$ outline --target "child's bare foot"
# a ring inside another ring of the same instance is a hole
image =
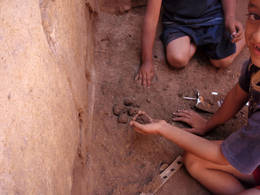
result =
[[[187,128],[184,130],[190,131],[188,132],[194,133],[200,135],[202,135],[206,133],[207,131],[206,127],[207,121],[208,120],[204,118],[197,113],[191,110],[182,110],[172,114],[174,115],[173,119],[172,117],[173,121],[183,122],[186,123],[192,127],[193,128]]]

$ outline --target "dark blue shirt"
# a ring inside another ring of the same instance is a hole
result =
[[[220,0],[163,0],[163,3],[162,1],[164,11],[163,18],[163,22],[177,22],[181,24],[202,24],[202,26],[211,25],[213,25],[223,23],[223,12],[222,5]]]

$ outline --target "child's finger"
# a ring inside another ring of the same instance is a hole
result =
[[[136,122],[137,117],[140,115],[145,115],[148,119],[151,124],[154,120],[145,112],[140,110],[139,110],[135,116],[133,117],[132,122]],[[130,121],[130,126],[132,124]]]
[[[190,118],[190,114],[183,112],[179,112],[181,113],[174,113],[174,118],[181,117],[183,117]]]
[[[190,110],[182,110],[182,112],[188,115],[192,115],[194,111]]]
[[[133,121],[137,120],[135,119],[143,112],[140,110],[138,110],[137,115],[136,113],[132,120]]]
[[[146,83],[147,81],[147,87],[150,87],[151,83],[151,77],[148,73],[147,79]]]
[[[235,43],[241,40],[242,38],[243,37],[239,37],[235,38],[231,41],[234,43]]]
[[[147,113],[143,112],[144,115],[148,118],[151,123],[153,120]]]
[[[231,35],[232,39],[236,38],[237,36],[237,32],[233,32]]]
[[[181,113],[185,111],[185,109],[179,109],[181,110],[177,110],[176,113]]]
[[[235,37],[239,37],[243,35],[243,31],[242,30],[238,30],[236,34],[237,36]]]
[[[190,120],[189,118],[185,117],[176,117],[171,119],[174,121],[180,122],[184,122],[188,124],[189,124]]]
[[[236,36],[232,36],[232,43],[236,43],[238,41],[238,37]]]
[[[243,33],[243,25],[239,22],[237,22],[235,27],[236,31],[235,31],[234,35],[232,34],[233,39],[234,37],[233,42],[237,42],[240,36],[241,37]]]
[[[239,31],[235,34],[237,35],[233,38],[237,39],[241,39],[243,34],[243,32],[241,31]]]
[[[144,134],[144,133],[141,129],[137,128],[135,123],[137,123],[135,121],[131,121],[130,124],[136,132]]]
[[[137,73],[134,79],[135,81],[139,80],[140,76],[139,77],[140,73]]]
[[[129,126],[135,127],[135,123],[137,123],[133,120],[132,121],[131,120],[129,124],[131,125]]]
[[[139,78],[139,75],[137,74],[134,79],[136,82]]]
[[[242,36],[239,36],[237,37],[232,40],[233,42],[237,42],[241,40],[242,38]]]
[[[142,74],[140,73],[138,73],[135,79],[135,81],[137,81],[140,85],[140,81],[142,80]]]
[[[133,117],[132,121],[135,121],[138,115],[137,114]],[[131,126],[131,121],[130,124]]]
[[[135,128],[140,129],[138,130],[143,130],[144,128],[145,127],[141,124],[135,121],[131,121],[130,124],[132,126]]]
[[[230,32],[232,37],[235,37],[238,31],[236,22],[232,23],[229,27],[229,32]]]
[[[236,32],[238,33],[242,33],[243,31],[243,27],[242,23],[238,22],[236,25]]]
[[[142,81],[142,84],[145,88],[147,85],[147,73],[145,73]]]
[[[195,128],[182,128],[182,130],[192,133],[196,133],[197,132]]]
[[[143,75],[140,73],[139,72],[139,76],[138,80],[137,80],[140,85],[142,84]]]
[[[145,114],[146,114],[144,111],[140,110],[138,111],[138,115]]]
[[[145,135],[149,134],[137,128],[134,128],[135,131],[141,134]]]

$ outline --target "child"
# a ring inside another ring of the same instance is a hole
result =
[[[163,121],[156,121],[152,120],[152,123],[144,125],[140,124],[135,121],[130,122],[136,131],[148,134],[156,134],[161,135],[177,144],[185,150],[184,163],[189,173],[210,191],[215,194],[228,194],[251,195],[260,194],[260,101],[260,9],[260,0],[250,0],[248,8],[248,16],[245,35],[248,48],[250,52],[250,61],[243,66],[239,81],[227,95],[221,108],[208,120],[203,118],[194,112],[190,111],[183,111],[176,113],[175,121],[180,121],[188,123],[192,128],[186,131],[171,125]],[[249,100],[249,108],[248,121],[246,125],[223,141],[210,141],[191,133],[203,134],[226,121],[236,114],[245,104]],[[255,186],[246,190],[240,181],[246,182]]]
[[[166,57],[169,64],[175,68],[184,68],[196,51],[197,46],[201,46],[210,59],[211,63],[215,66],[220,68],[229,66],[245,45],[245,42],[242,35],[243,28],[240,22],[236,21],[235,14],[236,0],[152,0],[148,0],[147,8],[144,19],[142,38],[142,64],[138,73],[135,79],[139,81],[142,85],[149,87],[154,74],[154,69],[152,60],[153,56],[152,53],[156,30],[159,18],[161,5],[163,5],[164,11],[162,20],[164,28],[161,38],[166,49]],[[231,40],[231,34],[234,39]]]

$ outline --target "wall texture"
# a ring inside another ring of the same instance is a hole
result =
[[[73,179],[73,171],[76,159],[80,157],[84,146],[84,139],[87,135],[87,128],[91,128],[91,123],[87,124],[86,121],[91,121],[91,114],[94,86],[92,21],[95,14],[95,1],[73,0],[1,0],[0,7],[0,88],[0,195],[9,194],[44,195],[49,194],[62,195],[71,194]]]

